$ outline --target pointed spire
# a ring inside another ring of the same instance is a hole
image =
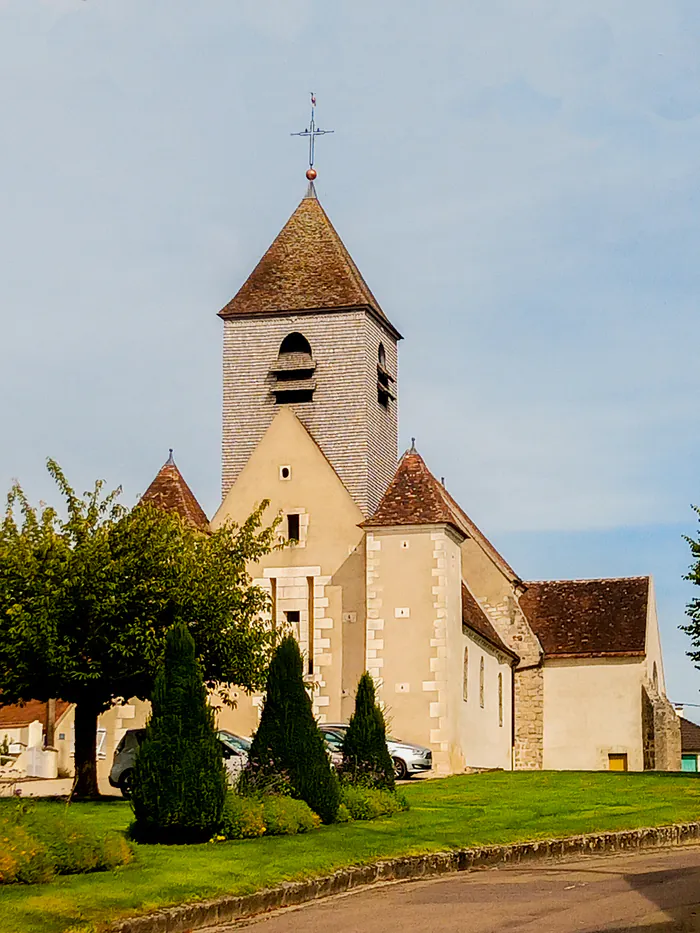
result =
[[[141,498],[139,504],[146,503],[164,511],[171,512],[177,514],[193,527],[203,531],[208,531],[209,525],[207,517],[176,465],[173,458],[173,450],[169,448],[169,457]]]
[[[368,308],[397,338],[401,337],[384,314],[317,198],[312,181],[305,196],[239,291],[218,314],[225,319],[233,316],[295,311],[331,311],[361,307]]]
[[[412,438],[412,446],[401,458],[395,475],[373,516],[362,527],[414,524],[414,525],[447,523],[459,528],[454,515],[444,497],[442,487],[431,473],[415,447],[415,438]]]

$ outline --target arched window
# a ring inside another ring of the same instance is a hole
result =
[[[391,389],[391,384],[394,380],[387,370],[386,363],[386,354],[384,346],[381,342],[378,347],[377,382],[377,394],[378,402],[383,408],[388,409],[390,401],[394,400],[395,396]]]
[[[464,649],[463,666],[463,700],[466,702],[468,699],[468,663],[469,657],[468,648],[466,645]]]
[[[480,705],[483,709],[485,705],[484,690],[485,668],[484,662],[484,658],[485,657],[481,656],[480,661],[480,681],[479,685],[480,701]]]
[[[499,671],[498,678],[498,703],[499,725],[501,728],[503,725],[503,675]]]
[[[302,353],[311,356],[311,347],[307,339],[300,332],[293,332],[286,336],[282,342],[279,351],[280,356],[293,353]]]
[[[271,390],[278,404],[311,402],[316,385],[314,378],[315,367],[310,344],[304,335],[298,332],[292,332],[282,340],[277,359],[270,372],[272,383]]]

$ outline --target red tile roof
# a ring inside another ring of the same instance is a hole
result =
[[[492,645],[515,660],[519,660],[518,656],[503,642],[486,614],[464,583],[462,583],[462,624],[475,632]]]
[[[27,725],[39,719],[45,726],[47,718],[47,703],[42,701],[30,700],[22,704],[16,704],[0,706],[0,728],[16,728]],[[69,708],[71,704],[61,700],[56,700],[56,723]],[[2,736],[0,731],[0,741]]]
[[[195,528],[205,531],[209,528],[208,519],[173,460],[171,455],[141,498],[140,502],[150,504],[161,510],[177,514]]]
[[[682,753],[687,753],[700,752],[700,726],[680,716],[681,736]]]
[[[445,523],[458,526],[443,494],[443,487],[431,474],[421,456],[412,448],[403,455],[393,478],[374,514],[363,523],[363,527],[376,527],[398,525],[438,524]]]
[[[648,577],[526,582],[526,593],[520,595],[520,605],[533,631],[540,641],[546,657],[609,657],[644,656],[645,650],[649,581]]]
[[[500,569],[511,582],[520,582],[518,576],[437,479],[431,473],[419,453],[412,447],[401,459],[396,472],[376,511],[362,526],[371,528],[392,525],[449,523],[466,536],[473,539]]]
[[[361,306],[369,309],[395,332],[366,283],[318,200],[311,184],[308,192],[239,291],[218,314],[223,318],[235,316],[285,311],[336,310]]]

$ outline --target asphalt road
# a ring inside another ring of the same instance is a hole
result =
[[[521,868],[507,868],[476,871],[423,882],[388,884],[278,912],[249,921],[217,927],[216,933],[250,930],[258,933],[484,933],[495,931],[535,933],[591,933],[595,931],[643,931],[647,933],[700,933],[700,846],[637,855],[611,856]]]

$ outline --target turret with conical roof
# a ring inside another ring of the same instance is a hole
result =
[[[397,343],[401,336],[385,315],[319,201],[312,182],[303,199],[240,289],[219,313],[224,322],[222,493],[228,492],[280,407],[290,406],[311,433],[366,516],[373,512],[395,471],[397,455]]]
[[[168,458],[140,500],[140,503],[150,504],[161,510],[177,514],[192,526],[203,531],[208,531],[209,525],[207,517],[175,463],[172,449],[170,449]]]

